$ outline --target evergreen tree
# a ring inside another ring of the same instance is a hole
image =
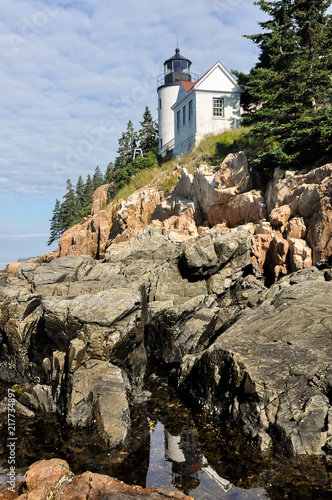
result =
[[[56,199],[55,206],[53,210],[53,214],[52,219],[50,219],[51,224],[50,225],[50,236],[47,245],[50,245],[55,241],[59,239],[63,232],[62,225],[62,218],[61,207],[60,203],[58,199]]]
[[[95,190],[102,185],[104,181],[104,177],[103,176],[99,166],[97,166],[94,173],[92,180],[93,186],[93,190]]]
[[[81,210],[84,206],[84,193],[85,187],[84,182],[81,175],[80,175],[77,182],[75,191],[76,193],[76,210],[77,212]]]
[[[93,186],[93,182],[91,178],[90,174],[88,174],[84,190],[84,208],[88,207],[92,202],[93,198],[93,194],[94,190]]]
[[[139,140],[139,144],[145,155],[150,151],[157,153],[159,140],[158,139],[158,130],[157,123],[153,119],[148,106],[146,106],[143,116],[143,120],[144,121],[140,122],[141,127],[138,133]]]
[[[61,206],[61,220],[62,230],[64,231],[73,225],[75,219],[76,213],[76,198],[75,191],[69,178],[66,182],[67,182],[66,188],[67,192],[63,197],[64,200]]]
[[[137,134],[134,130],[133,124],[130,120],[127,125],[126,131],[122,133],[121,139],[118,139],[119,147],[117,153],[118,155],[115,160],[115,169],[123,168],[132,161],[133,157],[134,148],[136,147],[137,139]]]
[[[108,165],[104,175],[104,183],[107,184],[111,183],[113,179],[114,175],[114,163],[112,162],[111,161]]]
[[[331,4],[332,0],[285,0],[273,1],[258,0],[257,5],[271,17],[268,21],[260,23],[264,33],[249,36],[260,48],[259,61],[249,74],[237,73],[240,84],[244,90],[243,104],[246,111],[245,124],[254,124],[251,135],[262,142],[262,150],[253,163],[267,173],[277,166],[291,167],[312,166],[318,160],[325,161],[332,157],[332,113],[331,108],[332,86],[331,74],[332,66],[332,16],[325,13]]]

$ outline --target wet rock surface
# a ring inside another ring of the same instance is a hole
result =
[[[332,320],[332,286],[327,273],[316,268],[308,268],[286,277],[269,289],[264,286],[259,270],[250,258],[251,234],[243,230],[231,232],[213,229],[185,242],[174,242],[166,229],[149,226],[129,241],[110,246],[103,263],[86,256],[64,257],[40,266],[29,263],[22,266],[19,273],[1,288],[2,380],[13,384],[19,381],[25,388],[19,402],[32,411],[56,412],[72,426],[93,426],[111,448],[125,440],[130,426],[129,405],[141,402],[146,396],[143,389],[144,376],[147,368],[170,367],[173,382],[192,394],[193,403],[205,406],[237,425],[248,438],[264,450],[281,441],[285,449],[297,454],[328,454],[331,435],[330,408],[332,376],[330,359]]]
[[[328,355],[332,346],[332,288],[324,281],[309,281],[284,287],[271,299],[264,301],[262,305],[251,311],[243,311],[236,323],[226,331],[201,355],[195,361],[191,360],[191,371],[184,377],[183,388],[191,390],[196,400],[200,400],[202,405],[236,423],[251,440],[256,440],[262,449],[269,448],[272,439],[283,444],[284,448],[295,454],[321,454],[327,449],[331,431],[330,415],[332,366]]]
[[[125,445],[132,430],[130,411],[149,400],[150,392],[143,386],[147,371],[166,371],[168,379],[191,404],[237,428],[250,443],[265,451],[279,445],[289,454],[330,456],[332,452],[332,364],[330,358],[332,333],[331,222],[332,166],[327,165],[305,173],[277,172],[266,193],[253,189],[245,154],[228,156],[218,169],[204,164],[192,174],[179,169],[177,186],[167,198],[154,187],[140,189],[125,201],[107,206],[108,186],[102,186],[95,194],[92,215],[80,225],[66,232],[61,239],[57,259],[54,254],[10,267],[0,277],[0,381],[8,386],[16,385],[19,414],[26,419],[35,419],[41,412],[54,414],[73,428],[94,429],[110,450]],[[94,483],[103,491],[104,480],[88,472],[73,480],[84,491]],[[0,410],[5,411],[7,400],[3,397]]]
[[[22,484],[17,486],[14,495],[10,492],[0,491],[0,498],[9,500],[12,498],[18,498],[22,500],[44,500],[48,498],[59,500],[64,498],[74,500],[102,499],[109,498],[128,500],[135,498],[144,498],[148,500],[162,500],[166,499],[189,500],[193,498],[178,492],[171,492],[158,488],[154,488],[146,489],[139,486],[129,486],[123,482],[109,476],[90,472],[86,472],[75,476],[70,470],[69,465],[65,460],[55,459],[50,460],[42,460],[34,463],[25,474],[24,479]]]

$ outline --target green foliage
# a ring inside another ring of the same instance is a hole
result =
[[[60,211],[61,217],[60,217],[62,229],[70,227],[74,222],[76,210],[76,196],[75,191],[70,180],[71,179],[67,179],[67,183],[66,188],[67,192],[63,197],[64,200],[61,206],[61,210]]]
[[[129,119],[126,130],[118,140],[119,144],[119,147],[117,152],[117,156],[115,160],[115,169],[122,169],[126,167],[128,163],[132,161],[134,150],[136,146],[138,135],[134,130],[133,123]]]
[[[124,168],[120,168],[113,171],[110,177],[110,181],[109,194],[110,198],[114,198],[117,192],[122,189],[128,184],[129,184],[132,178],[138,174],[142,170],[151,169],[149,168],[158,167],[158,162],[155,154],[151,150],[147,155],[143,157],[139,156],[134,160],[128,163]]]
[[[53,211],[53,215],[51,220],[50,218],[51,225],[50,223],[50,236],[48,241],[47,244],[50,245],[55,241],[61,237],[62,231],[61,211],[61,207],[60,203],[58,199],[56,199],[55,206]]]
[[[76,206],[78,210],[82,209],[84,207],[85,203],[84,198],[85,200],[84,191],[85,187],[84,182],[81,175],[80,175],[77,182],[76,187],[76,191],[75,189],[76,195]]]
[[[108,165],[104,175],[104,183],[107,184],[111,182],[111,177],[115,167],[113,162],[110,162]]]
[[[263,29],[262,33],[249,36],[260,48],[259,61],[249,74],[236,73],[238,80],[244,91],[243,98],[243,106],[247,113],[244,120],[246,124],[254,125],[248,136],[261,143],[261,150],[253,160],[253,166],[258,168],[267,178],[275,167],[297,168],[307,166],[312,166],[316,163],[332,157],[331,147],[332,137],[331,105],[332,91],[331,71],[332,67],[332,16],[325,13],[331,4],[331,0],[282,0],[272,2],[260,0],[257,3],[263,11],[269,15],[270,19],[259,24]]]
[[[99,166],[97,166],[94,173],[92,180],[93,187],[93,191],[94,191],[104,183],[104,177],[101,171]]]
[[[158,128],[157,124],[153,119],[150,111],[147,105],[143,115],[143,120],[144,121],[140,122],[141,127],[138,133],[139,141],[139,147],[143,150],[145,154],[151,151],[157,154],[158,150],[158,142],[159,144],[158,135]]]
[[[215,165],[220,164],[227,155],[231,153],[235,154],[239,151],[244,151],[248,157],[254,157],[260,149],[260,144],[253,138],[248,135],[248,133],[251,129],[251,127],[242,127],[244,128],[231,129],[215,135],[211,134],[206,136],[193,151],[182,156],[179,164],[187,169],[191,174],[201,163],[206,163],[210,165]]]
[[[140,132],[135,132],[132,122],[128,122],[126,130],[118,140],[119,146],[115,162],[108,165],[104,176],[97,165],[92,178],[88,174],[86,182],[79,176],[75,191],[70,180],[67,180],[67,192],[61,205],[57,199],[51,220],[49,245],[61,237],[63,232],[73,225],[78,223],[91,213],[93,194],[96,189],[105,183],[109,185],[109,197],[114,198],[118,192],[130,185],[129,191],[134,184],[136,189],[150,181],[150,176],[155,174],[159,166],[155,152],[158,146],[158,141],[156,124],[153,120],[148,107],[144,111]],[[144,157],[139,156],[133,161],[133,155],[138,139],[140,140],[140,146],[144,151]],[[146,174],[139,175],[144,170]]]

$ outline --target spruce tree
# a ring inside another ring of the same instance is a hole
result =
[[[77,182],[75,191],[76,193],[76,211],[79,212],[84,206],[84,193],[85,185],[81,175],[80,175]]]
[[[92,204],[93,196],[93,190],[94,192],[93,186],[93,182],[91,178],[90,174],[88,174],[84,190],[84,206],[85,208]]]
[[[74,222],[76,215],[76,198],[75,191],[69,178],[66,182],[67,183],[66,188],[67,192],[63,197],[64,200],[61,206],[61,220],[62,230],[64,231],[72,226]]]
[[[52,219],[50,219],[51,224],[50,225],[50,236],[47,245],[50,245],[55,241],[59,239],[63,232],[62,225],[63,227],[62,220],[61,206],[58,199],[56,199],[55,206],[53,210],[53,214]]]
[[[153,119],[150,111],[147,105],[143,115],[143,120],[144,121],[140,122],[141,127],[138,133],[139,141],[139,145],[142,149],[145,155],[146,154],[151,151],[157,154],[158,148],[158,132],[157,123]]]
[[[93,190],[95,190],[102,185],[104,181],[104,177],[103,176],[99,166],[97,166],[94,173],[92,180],[93,186]]]
[[[104,176],[104,183],[107,184],[111,183],[113,179],[114,175],[114,163],[112,162],[110,162],[107,167]]]
[[[123,168],[132,161],[133,157],[134,148],[136,147],[137,139],[137,134],[134,129],[133,124],[130,119],[125,132],[123,132],[121,138],[117,140],[119,143],[119,147],[117,152],[117,156],[115,160],[115,169]]]
[[[332,16],[325,13],[331,4],[331,0],[288,0],[272,1],[259,0],[257,3],[263,11],[269,15],[270,19],[259,24],[265,32],[249,36],[260,48],[259,61],[249,74],[237,73],[238,79],[244,91],[243,104],[247,113],[244,120],[245,124],[254,124],[253,130],[249,133],[261,142],[262,149],[253,163],[268,174],[277,166],[296,168],[310,166],[329,160],[332,156],[332,116],[331,109],[332,87],[331,73],[332,67]]]

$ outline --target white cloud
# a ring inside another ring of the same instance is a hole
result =
[[[255,58],[249,42],[240,37],[258,9],[247,2],[236,0],[215,0],[212,5],[194,0],[189,7],[186,1],[173,0],[157,4],[151,0],[136,2],[129,0],[115,3],[104,0],[75,2],[67,0],[49,1],[18,0],[14,5],[1,0],[2,23],[0,75],[3,91],[0,96],[1,124],[0,164],[6,169],[7,187],[15,192],[49,192],[59,188],[59,165],[63,166],[62,178],[73,177],[74,181],[81,172],[91,172],[97,164],[105,169],[109,161],[113,160],[117,149],[117,141],[130,118],[138,128],[146,103],[156,117],[156,77],[163,71],[162,62],[173,53],[178,33],[182,52],[193,61],[193,70],[202,75],[218,58],[229,68],[246,68]],[[96,146],[88,148],[89,132],[100,130],[102,121],[113,124]],[[79,160],[69,162],[69,156],[73,160],[75,153]]]
[[[28,201],[38,200],[40,211],[35,217],[29,210],[29,232],[34,235],[43,234],[51,216],[50,199],[62,198],[67,177],[75,184],[79,174],[85,177],[99,165],[103,171],[114,158],[118,147],[118,140],[130,118],[137,129],[147,104],[155,118],[157,105],[156,77],[163,72],[163,62],[175,52],[177,34],[181,52],[193,62],[192,70],[200,76],[219,59],[228,69],[249,70],[256,60],[255,45],[241,35],[257,31],[257,20],[263,17],[257,6],[247,0],[214,0],[210,2],[178,0],[162,0],[157,3],[153,0],[123,0],[119,2],[104,0],[0,0],[1,17],[0,24],[0,85],[0,216],[17,229],[12,231],[27,242],[28,238],[20,228],[20,214],[25,213]],[[9,247],[5,256],[0,256],[1,261],[25,257],[15,238],[15,245]],[[9,195],[15,197],[15,205],[6,203]],[[1,252],[5,251],[5,243],[2,238]],[[35,250],[36,255],[43,252]]]

